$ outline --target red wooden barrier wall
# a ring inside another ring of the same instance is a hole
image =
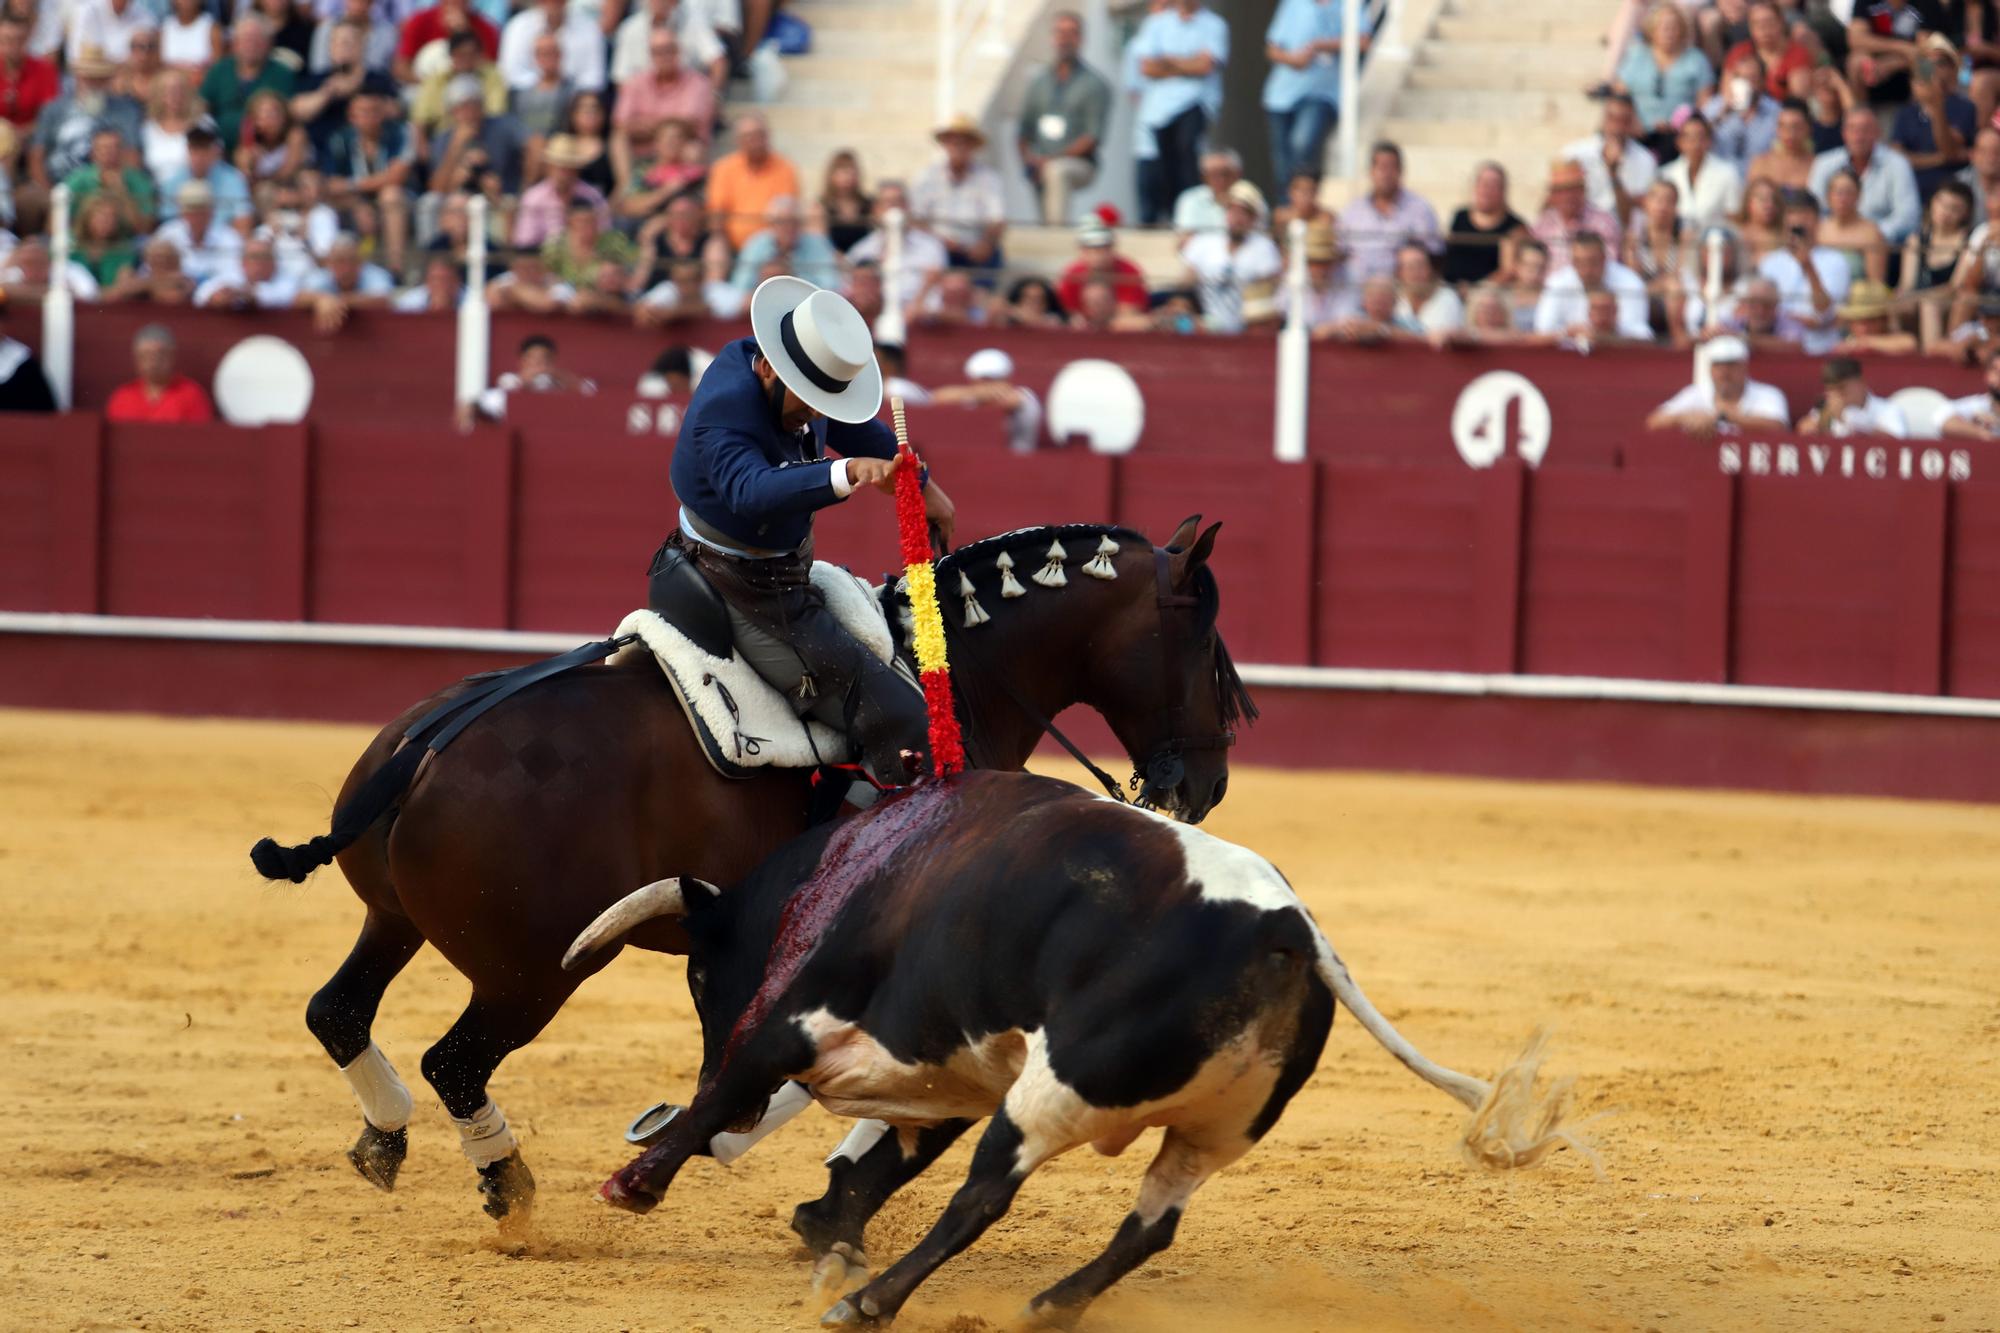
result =
[[[1162,539],[1189,512],[1226,521],[1214,562],[1225,591],[1222,627],[1240,661],[1498,673],[1619,676],[2000,697],[2000,483],[1724,476],[1705,470],[1425,466],[1356,460],[1287,464],[1061,454],[1019,460],[994,446],[1001,426],[991,413],[919,408],[911,424],[959,505],[963,539],[1034,523],[1111,518]],[[265,429],[105,426],[94,416],[10,420],[0,444],[0,609],[604,632],[642,598],[645,561],[673,521],[667,437],[571,433],[554,399],[506,427],[473,433],[349,424]],[[874,577],[896,563],[890,505],[867,491],[825,513],[819,552]]]

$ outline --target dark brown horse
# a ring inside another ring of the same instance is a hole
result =
[[[357,1091],[366,1121],[349,1159],[370,1182],[390,1190],[406,1152],[411,1097],[369,1035],[384,989],[428,939],[473,984],[470,1003],[448,1032],[422,1056],[421,1070],[456,1123],[492,1217],[526,1211],[534,1181],[485,1085],[503,1058],[536,1038],[580,980],[560,967],[566,943],[632,886],[679,874],[733,884],[806,825],[808,773],[763,768],[744,780],[724,780],[705,761],[678,702],[651,662],[633,665],[589,665],[546,679],[496,707],[419,765],[422,746],[401,744],[413,721],[466,687],[462,683],[418,703],[382,730],[354,766],[340,792],[331,833],[291,849],[260,842],[252,859],[267,878],[297,880],[334,858],[368,911],[352,953],[309,1003],[306,1023]],[[1130,530],[1092,526],[1028,529],[965,546],[939,562],[938,581],[973,763],[990,768],[1019,769],[1059,710],[1081,703],[1103,714],[1160,805],[1196,822],[1224,796],[1231,723],[1256,714],[1215,629],[1218,589],[1206,562],[1219,524],[1201,533],[1191,517],[1162,550]],[[663,920],[635,933],[629,943],[670,953],[686,951],[678,923]],[[988,619],[967,627],[961,573]]]

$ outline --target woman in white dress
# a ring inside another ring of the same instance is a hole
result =
[[[185,70],[169,69],[161,74],[142,129],[144,163],[156,182],[168,180],[188,166],[187,132],[196,125],[208,121],[193,90],[192,78]]]
[[[171,11],[160,24],[163,62],[169,66],[190,70],[197,79],[221,53],[222,44],[220,28],[201,0],[173,0]]]

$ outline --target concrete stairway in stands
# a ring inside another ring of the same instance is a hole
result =
[[[1618,7],[1618,0],[1445,0],[1427,31],[1410,33],[1413,56],[1406,80],[1391,100],[1387,114],[1370,132],[1403,145],[1407,185],[1432,203],[1443,222],[1469,198],[1471,174],[1480,161],[1496,160],[1508,169],[1514,210],[1530,219],[1541,206],[1548,164],[1562,146],[1593,131],[1599,112],[1582,91],[1600,77],[1604,58],[1603,37]]]
[[[813,27],[813,48],[809,55],[786,58],[787,87],[778,102],[760,108],[770,119],[775,147],[797,165],[808,195],[817,192],[826,160],[838,149],[851,148],[860,156],[867,181],[911,177],[937,154],[930,136],[936,118],[937,0],[793,0],[788,9]],[[1007,32],[1003,39],[977,45],[960,77],[956,109],[977,115],[991,96],[1016,45],[1041,6],[1023,2],[1002,6]]]

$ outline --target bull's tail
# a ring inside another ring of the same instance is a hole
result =
[[[1589,1148],[1560,1126],[1574,1080],[1561,1079],[1544,1089],[1535,1088],[1547,1035],[1538,1028],[1523,1051],[1491,1084],[1439,1065],[1426,1058],[1373,1006],[1315,924],[1319,945],[1317,972],[1336,998],[1381,1045],[1426,1082],[1443,1090],[1473,1112],[1460,1147],[1474,1163],[1503,1168],[1530,1166],[1561,1147],[1574,1147],[1590,1155]]]
[[[260,839],[249,852],[256,870],[267,879],[301,883],[315,870],[330,863],[336,855],[354,842],[401,798],[427,750],[422,744],[406,744],[363,782],[354,795],[335,812],[329,832],[296,846],[282,846],[269,838]]]

